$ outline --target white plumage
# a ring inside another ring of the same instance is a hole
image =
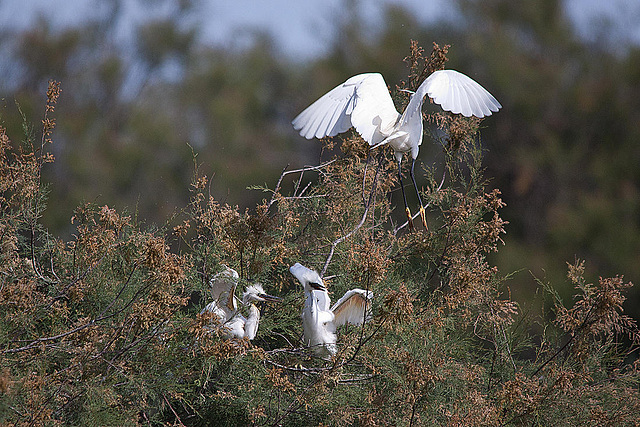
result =
[[[235,270],[223,265],[224,269],[223,271],[214,275],[210,282],[210,290],[213,301],[204,308],[201,313],[208,311],[214,313],[218,319],[220,324],[228,322],[237,311],[237,302],[234,294],[239,280],[239,275]]]
[[[290,271],[303,286],[306,298],[302,314],[304,337],[305,344],[313,349],[315,353],[321,356],[329,356],[337,353],[337,343],[336,331],[337,327],[349,323],[357,325],[367,321],[370,316],[370,301],[373,296],[373,292],[360,289],[350,290],[330,308],[330,300],[325,286],[318,273],[297,263],[290,267]]]
[[[217,319],[221,334],[226,338],[246,338],[250,340],[254,339],[258,329],[260,318],[260,310],[252,303],[264,301],[274,302],[281,299],[265,293],[261,284],[257,283],[246,287],[241,301],[243,305],[248,307],[249,313],[246,318],[238,309],[235,294],[235,291],[240,275],[234,270],[225,266],[225,270],[215,275],[210,283],[212,296],[217,295],[217,298],[206,306],[201,313],[208,311],[214,313]]]
[[[228,329],[227,337],[254,339],[258,329],[260,318],[260,311],[253,302],[271,301],[269,302],[279,301],[279,298],[266,294],[263,289],[262,285],[256,283],[247,287],[243,294],[242,301],[243,305],[248,306],[249,312],[247,317],[243,316],[239,311],[223,325],[223,329]]]
[[[405,152],[410,152],[412,158],[411,177],[421,205],[420,212],[426,228],[423,205],[415,181],[413,170],[423,136],[423,127],[421,109],[426,95],[445,110],[468,117],[472,115],[481,118],[498,111],[502,106],[490,93],[479,84],[467,76],[454,70],[439,70],[427,77],[412,96],[403,114],[398,113],[382,76],[378,73],[367,73],[353,76],[321,97],[298,115],[292,122],[294,129],[298,130],[302,136],[308,139],[337,135],[353,127],[371,147],[387,144],[393,148],[398,164],[400,180],[406,212],[411,222],[411,215],[406,203],[400,170],[400,163]]]

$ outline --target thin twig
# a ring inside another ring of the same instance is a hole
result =
[[[308,199],[321,198],[328,197],[328,194],[320,194],[320,195],[300,196],[287,196],[281,197],[281,199],[286,200],[295,200]]]
[[[286,170],[289,166],[289,164],[287,164],[283,169],[283,170],[276,184],[276,186],[273,192],[272,197],[267,207],[268,210],[274,202],[275,200],[276,195],[278,192],[280,188],[283,179],[285,175]]]
[[[294,186],[293,193],[294,197],[296,195],[299,189],[303,179],[304,174],[304,170],[303,172],[301,172]]]
[[[366,205],[365,186],[366,178],[369,162],[371,158],[371,156],[369,152],[365,165],[364,173],[364,177],[362,181],[362,188],[361,193],[362,201],[363,205]]]
[[[307,368],[300,365],[292,366],[283,365],[273,361],[269,359],[265,359],[265,363],[266,362],[278,368],[294,372],[299,372],[304,374],[311,373],[317,373],[331,369],[329,368]]]
[[[377,377],[377,374],[370,374],[368,375],[362,375],[362,376],[358,378],[356,377],[344,379],[339,379],[338,378],[337,383],[341,384],[345,384],[358,383],[364,381],[368,381],[373,379]]]
[[[169,407],[172,413],[173,413],[177,420],[180,424],[180,426],[185,426],[178,415],[169,402],[164,393],[162,396]]]
[[[592,305],[585,318],[581,324],[570,337],[568,341],[561,347],[548,359],[538,368],[531,374],[531,378],[535,376],[547,365],[554,359],[571,343],[572,343],[575,338],[587,325],[589,323],[591,314],[596,305]]]
[[[368,200],[365,206],[365,209],[361,218],[359,222],[351,231],[339,238],[334,241],[331,245],[330,251],[320,274],[321,277],[323,277],[327,270],[335,251],[336,247],[345,240],[352,236],[356,232],[360,229],[365,222],[368,215],[372,200],[376,190],[378,178],[382,163],[382,157],[381,157],[376,170]]]
[[[301,196],[311,187],[312,182],[308,182],[306,186],[298,193],[298,197],[303,197],[305,196]]]
[[[275,188],[272,192],[272,196],[266,208],[269,209],[277,199],[276,196],[280,190],[282,182],[285,176],[292,174],[299,173],[303,173],[306,171],[317,171],[319,172],[327,166],[332,163],[336,161],[336,158],[327,162],[321,164],[317,166],[304,166],[303,168],[287,171],[288,165],[284,168],[278,180]],[[299,182],[295,189],[299,188]],[[302,177],[298,180],[300,181]]]

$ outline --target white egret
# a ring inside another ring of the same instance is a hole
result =
[[[315,353],[323,357],[337,354],[337,343],[336,331],[337,327],[349,323],[358,325],[367,321],[370,316],[370,300],[373,296],[373,292],[360,289],[353,289],[347,292],[330,309],[330,299],[326,288],[318,273],[296,262],[289,270],[303,286],[305,293],[306,299],[302,314],[304,337],[305,344],[313,349]]]
[[[243,305],[249,306],[249,314],[246,318],[239,311],[222,325],[224,334],[228,337],[241,338],[246,338],[252,341],[255,337],[258,329],[260,318],[260,312],[254,303],[266,301],[271,302],[279,301],[280,298],[266,294],[260,284],[256,283],[247,287],[242,298]]]
[[[226,322],[237,312],[237,304],[235,294],[236,287],[239,280],[239,274],[233,269],[223,265],[224,269],[223,271],[214,275],[210,282],[210,289],[213,300],[202,310],[201,314],[207,311],[214,313],[222,325]]]
[[[378,73],[367,73],[353,76],[321,97],[298,115],[292,122],[294,129],[298,130],[300,135],[308,139],[334,136],[354,127],[366,142],[374,148],[388,143],[394,151],[398,164],[398,174],[409,225],[412,221],[402,183],[401,168],[402,157],[405,152],[410,152],[412,159],[410,174],[420,205],[420,213],[423,224],[427,228],[424,206],[414,176],[414,167],[423,136],[423,126],[421,110],[426,94],[444,110],[467,117],[472,115],[481,118],[498,111],[502,106],[490,93],[479,84],[467,76],[454,70],[440,70],[430,74],[412,95],[405,111],[401,114],[397,112],[382,75]]]
[[[217,319],[223,336],[227,338],[247,338],[251,341],[255,336],[258,328],[260,317],[260,312],[253,302],[267,301],[271,302],[280,300],[280,298],[269,295],[264,292],[262,285],[258,283],[248,286],[243,294],[242,301],[243,305],[249,306],[249,315],[245,318],[238,309],[235,294],[239,276],[236,271],[224,265],[225,270],[215,275],[210,282],[211,292],[214,300],[205,307],[201,313],[212,312]]]

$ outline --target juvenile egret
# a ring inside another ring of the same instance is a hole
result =
[[[321,97],[298,115],[292,122],[294,129],[298,130],[300,135],[308,139],[334,136],[354,127],[366,142],[374,148],[388,143],[394,151],[398,164],[398,174],[407,216],[410,224],[412,220],[402,183],[401,168],[402,157],[405,152],[410,152],[412,159],[410,174],[420,205],[420,213],[423,224],[427,228],[424,206],[414,176],[414,167],[423,136],[423,126],[421,108],[426,94],[444,110],[467,117],[472,115],[481,118],[498,111],[502,106],[487,90],[466,75],[453,70],[440,70],[430,74],[412,95],[405,111],[401,114],[397,112],[382,75],[378,73],[367,73],[353,76]]]
[[[207,311],[214,313],[217,317],[220,323],[223,324],[229,320],[237,311],[237,305],[235,292],[239,278],[238,274],[235,270],[223,265],[224,269],[223,271],[214,275],[210,282],[210,288],[213,301],[202,310],[201,314]]]
[[[305,344],[313,349],[315,353],[323,357],[337,354],[337,343],[336,331],[337,327],[349,323],[357,325],[367,321],[370,316],[370,300],[373,296],[373,292],[355,288],[347,292],[330,309],[330,299],[325,286],[318,273],[296,262],[289,270],[303,286],[306,298],[305,305],[302,312],[304,339]]]
[[[279,301],[280,298],[269,295],[265,293],[261,285],[256,283],[247,287],[242,298],[243,305],[249,306],[249,315],[245,318],[239,311],[227,321],[223,325],[223,331],[228,338],[232,337],[237,338],[246,338],[250,340],[254,339],[258,329],[260,317],[260,312],[254,303],[263,301],[274,302]]]
[[[224,265],[225,270],[215,275],[210,282],[211,292],[214,300],[205,307],[201,313],[210,312],[214,313],[220,325],[223,336],[230,338],[241,338],[245,337],[251,340],[255,337],[258,328],[260,317],[260,312],[253,302],[267,301],[270,302],[278,301],[281,299],[266,294],[260,284],[255,284],[248,286],[243,294],[242,301],[243,305],[249,306],[249,313],[248,317],[244,317],[237,307],[237,299],[234,294],[236,289],[239,278],[238,272]]]

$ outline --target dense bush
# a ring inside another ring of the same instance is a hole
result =
[[[432,425],[637,425],[640,403],[636,321],[623,315],[624,291],[632,285],[620,277],[602,278],[594,285],[584,279],[584,261],[570,262],[567,277],[576,289],[574,301],[564,304],[550,283],[540,281],[537,301],[515,302],[509,296],[509,276],[487,262],[487,255],[501,249],[505,223],[499,215],[504,204],[497,190],[488,191],[482,167],[479,121],[439,113],[425,117],[443,129],[442,137],[433,136],[442,147],[442,164],[424,171],[429,184],[422,195],[428,203],[429,230],[394,221],[397,182],[393,157],[388,150],[371,151],[355,133],[341,141],[341,152],[317,166],[284,170],[274,188],[262,188],[268,196],[255,209],[243,211],[215,200],[209,193],[210,178],[201,174],[196,155],[190,203],[158,230],[140,223],[136,216],[90,203],[78,207],[71,219],[76,231],[71,241],[61,241],[40,226],[47,191],[40,179],[41,169],[53,159],[48,150],[60,85],[50,83],[41,139],[26,125],[24,141],[17,143],[0,128],[0,259],[0,424],[12,425]],[[348,327],[338,332],[339,353],[329,361],[317,358],[301,345],[303,291],[287,270],[296,261],[320,270],[334,297],[353,287],[373,290],[373,319],[362,327]],[[253,342],[222,339],[203,328],[211,319],[199,313],[208,300],[208,281],[225,263],[239,271],[242,284],[260,280],[268,292],[284,297],[280,306],[265,306],[258,334]],[[412,44],[409,77],[400,89],[414,89],[424,68],[441,68],[447,49],[436,46],[427,59],[418,45]],[[323,141],[325,152],[336,153],[331,141]],[[405,93],[396,90],[398,104],[406,103]]]

